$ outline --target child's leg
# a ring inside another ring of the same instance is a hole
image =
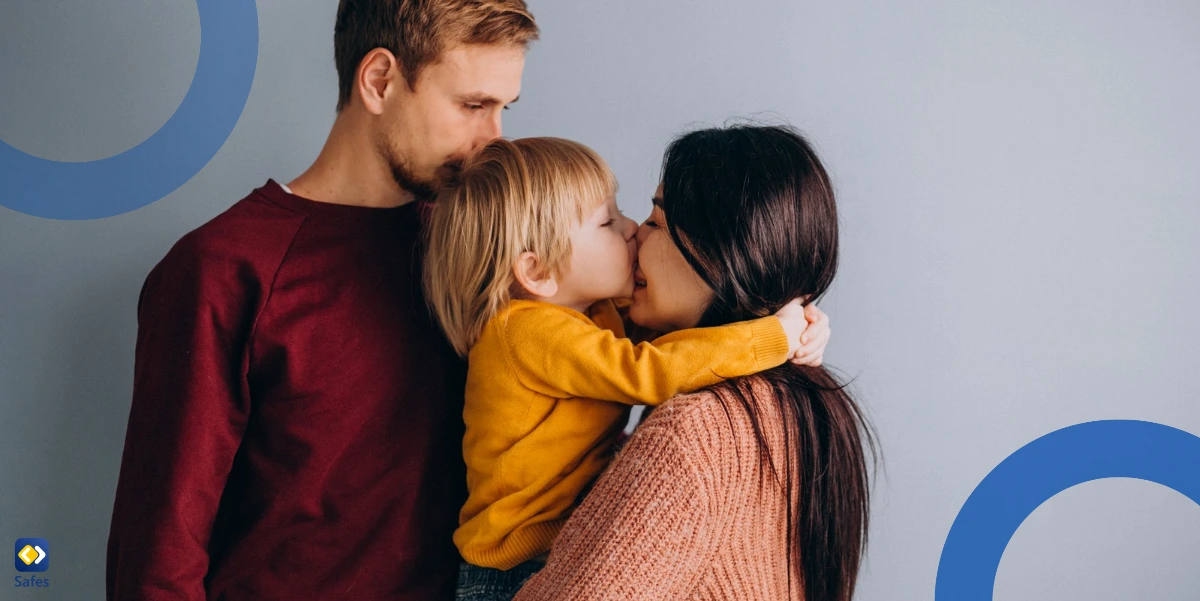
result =
[[[460,565],[456,595],[456,601],[510,601],[529,578],[546,565],[544,561],[535,559],[523,563],[509,570],[502,570],[476,566],[466,563]]]

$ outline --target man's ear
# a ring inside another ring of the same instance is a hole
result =
[[[555,296],[558,290],[558,284],[555,276],[549,269],[545,269],[535,254],[529,250],[521,253],[513,269],[514,276],[524,290],[535,297],[548,298]]]
[[[397,92],[396,86],[405,82],[400,63],[390,51],[382,48],[376,48],[367,54],[360,64],[356,80],[356,86],[364,106],[369,113],[376,115],[382,114],[384,107],[384,101],[388,95]]]

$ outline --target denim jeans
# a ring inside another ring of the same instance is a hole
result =
[[[466,563],[460,564],[456,597],[456,601],[510,601],[529,578],[546,565],[543,560],[534,559],[523,563],[509,570],[502,570],[476,566]]]

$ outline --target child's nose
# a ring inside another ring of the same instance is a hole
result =
[[[625,235],[625,239],[629,241],[634,239],[638,231],[638,224],[628,217],[622,216]]]

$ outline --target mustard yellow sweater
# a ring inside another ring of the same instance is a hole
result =
[[[556,535],[585,490],[611,460],[613,447],[632,404],[659,404],[680,393],[696,390],[730,378],[753,374],[784,363],[789,345],[780,320],[773,316],[726,326],[683,330],[637,345],[625,338],[621,318],[609,300],[591,307],[590,316],[562,306],[517,299],[489,322],[469,354],[464,415],[466,430],[463,447],[468,473],[469,498],[462,509],[454,540],[464,560],[474,565],[507,569],[548,552]]]

